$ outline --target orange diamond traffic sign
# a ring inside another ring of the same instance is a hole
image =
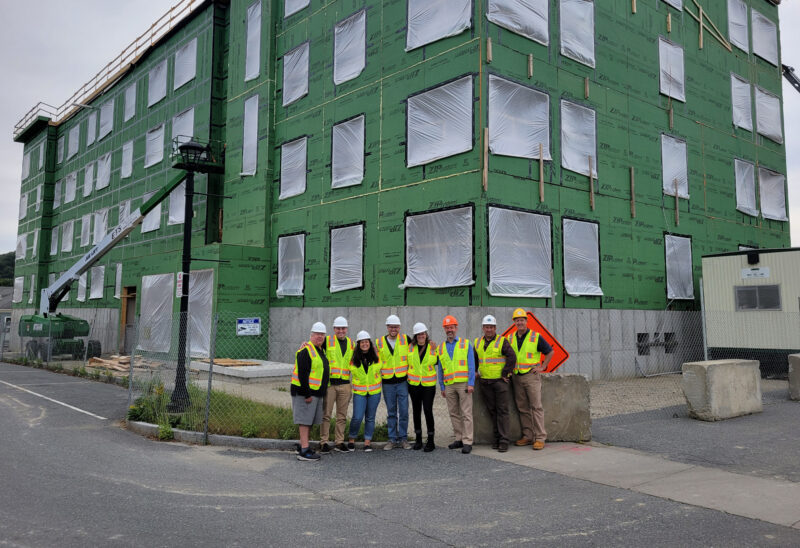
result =
[[[569,358],[569,354],[566,350],[533,314],[529,311],[527,314],[527,324],[528,328],[540,334],[549,345],[553,348],[554,354],[547,368],[544,373],[552,373],[557,369]],[[513,324],[501,334],[505,337],[508,337],[516,332],[516,326]]]

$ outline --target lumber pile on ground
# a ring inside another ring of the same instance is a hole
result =
[[[113,372],[128,373],[130,369],[131,356],[112,355],[108,358],[93,357],[88,360],[87,367],[107,370]],[[138,355],[134,357],[134,368],[155,369],[160,368],[164,363],[144,359]]]
[[[260,362],[227,358],[214,358],[214,366],[232,367],[245,366],[257,366],[262,364]],[[210,363],[210,361],[207,357],[206,359],[199,360],[205,363]]]

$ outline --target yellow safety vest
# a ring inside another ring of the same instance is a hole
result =
[[[502,349],[504,338],[498,335],[484,350],[484,337],[477,338],[474,342],[474,346],[476,350],[479,360],[478,367],[481,378],[488,380],[501,378],[503,369],[505,365],[505,358],[502,353]]]
[[[457,339],[452,358],[448,354],[445,341],[442,343],[439,350],[439,360],[442,366],[443,378],[444,384],[448,385],[461,382],[467,382],[469,375],[468,356],[470,349],[469,339]]]
[[[354,342],[350,339],[346,337],[346,350],[344,355],[342,355],[340,344],[335,336],[327,336],[326,354],[330,365],[330,379],[337,379],[350,380],[350,370],[349,366],[354,350]]]
[[[541,354],[538,350],[539,333],[533,331],[529,329],[523,340],[522,347],[518,349],[517,344],[518,339],[515,333],[510,336],[510,343],[515,353],[517,358],[514,374],[523,374],[528,372],[541,361]]]
[[[388,379],[394,376],[401,378],[407,376],[408,367],[409,342],[405,334],[398,335],[393,353],[389,350],[389,346],[384,337],[380,337],[377,341],[378,353],[381,365],[381,373],[383,379]]]
[[[415,386],[435,386],[436,382],[436,369],[437,355],[429,343],[428,348],[421,361],[416,344],[412,346],[409,351],[408,383]]]
[[[368,395],[379,394],[381,391],[381,365],[379,361],[369,365],[367,372],[361,365],[350,364],[351,381],[354,394],[361,395]]]
[[[322,358],[317,351],[313,344],[306,342],[296,351],[294,370],[293,369],[291,384],[297,386],[302,386],[298,374],[298,356],[302,351],[307,349],[311,360],[311,369],[308,380],[309,388],[314,391],[320,390],[324,373],[324,364]]]

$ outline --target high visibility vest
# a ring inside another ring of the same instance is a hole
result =
[[[330,379],[335,379],[350,380],[350,370],[349,366],[354,350],[354,342],[350,339],[346,337],[346,351],[342,356],[341,347],[338,340],[335,336],[327,336],[326,353],[330,366]]]
[[[307,350],[311,360],[311,369],[308,380],[309,388],[314,391],[320,390],[324,373],[324,364],[322,358],[314,346],[309,342],[305,342],[296,353],[294,371],[293,369],[291,384],[297,386],[301,386],[300,380],[298,374],[298,356],[303,350]]]
[[[389,346],[385,340],[386,336],[380,337],[377,341],[378,353],[381,365],[381,373],[383,379],[388,379],[394,376],[401,378],[407,376],[408,368],[409,342],[405,334],[401,334],[397,337],[393,353],[389,350]]]
[[[504,338],[498,335],[484,350],[484,337],[477,338],[474,342],[474,346],[478,356],[478,367],[481,378],[488,380],[501,378],[503,369],[505,365],[505,358],[502,353],[502,349]]]
[[[518,339],[515,333],[510,336],[510,343],[512,348],[516,354],[517,359],[514,374],[523,374],[528,372],[541,361],[541,354],[538,350],[539,333],[529,329],[523,340],[522,347],[518,349],[517,344]]]
[[[416,345],[412,346],[409,351],[408,384],[416,386],[435,386],[437,377],[435,367],[437,360],[437,355],[429,343],[427,350],[423,358],[421,359]]]
[[[439,348],[439,360],[442,366],[443,380],[445,385],[468,381],[469,373],[468,357],[470,350],[470,341],[467,339],[458,339],[454,347],[453,357],[451,358],[447,352],[446,343],[443,342]]]
[[[353,393],[359,395],[366,395],[379,394],[381,391],[381,365],[379,361],[369,365],[367,372],[361,365],[349,364]]]

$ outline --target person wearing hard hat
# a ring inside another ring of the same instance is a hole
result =
[[[368,332],[360,331],[357,335],[357,345],[353,353],[350,364],[353,393],[353,414],[350,424],[349,439],[347,450],[351,452],[355,450],[355,440],[360,428],[362,420],[364,421],[364,452],[372,452],[371,441],[374,432],[376,413],[381,397],[381,365],[375,348]]]
[[[323,414],[323,406],[322,397],[329,381],[329,363],[323,346],[327,327],[321,322],[315,322],[312,327],[309,340],[301,346],[296,353],[290,388],[292,403],[294,423],[298,425],[300,441],[300,450],[296,459],[303,461],[316,461],[321,458],[309,446],[309,434],[312,425],[321,423]]]
[[[463,454],[471,453],[473,441],[472,395],[474,390],[475,376],[475,360],[472,343],[467,339],[461,339],[457,337],[458,323],[455,317],[448,315],[443,320],[443,326],[446,336],[445,342],[440,345],[438,355],[437,375],[442,396],[446,399],[454,434],[454,440],[447,448],[452,449],[460,449]]]
[[[387,421],[389,441],[384,445],[384,450],[390,450],[396,447],[406,449],[412,448],[407,442],[408,419],[408,386],[407,381],[409,346],[409,341],[406,335],[400,333],[400,319],[393,314],[386,318],[387,335],[380,337],[377,341],[378,355],[381,363],[382,389],[388,413]]]
[[[475,340],[474,349],[478,363],[478,375],[483,399],[491,418],[494,437],[492,448],[502,452],[508,452],[510,423],[509,421],[510,379],[516,363],[516,355],[506,339],[496,333],[497,322],[495,317],[487,314],[483,319],[482,324],[483,336]]]
[[[408,382],[408,390],[411,401],[415,433],[415,442],[412,448],[416,450],[423,449],[421,418],[421,414],[424,410],[427,432],[427,441],[424,445],[424,452],[430,452],[435,449],[433,404],[436,393],[436,372],[437,354],[434,346],[430,341],[426,325],[418,322],[413,327],[413,335],[412,344],[409,350],[409,364],[407,376]]]
[[[517,447],[532,444],[534,450],[542,450],[545,445],[546,435],[541,395],[541,373],[545,371],[554,354],[552,347],[537,333],[528,328],[526,310],[517,307],[512,316],[517,332],[509,337],[511,346],[515,353],[516,359],[512,383],[515,401],[519,412],[522,433],[522,437],[514,443]]]
[[[330,382],[323,399],[324,412],[320,429],[320,450],[322,454],[330,453],[331,449],[329,442],[330,422],[334,406],[336,406],[335,445],[335,450],[341,452],[347,452],[347,448],[344,442],[345,427],[347,420],[347,413],[352,396],[352,390],[350,380],[350,363],[355,346],[352,340],[347,337],[348,329],[348,322],[344,317],[340,316],[333,321],[334,336],[326,336],[326,354],[330,364]]]

